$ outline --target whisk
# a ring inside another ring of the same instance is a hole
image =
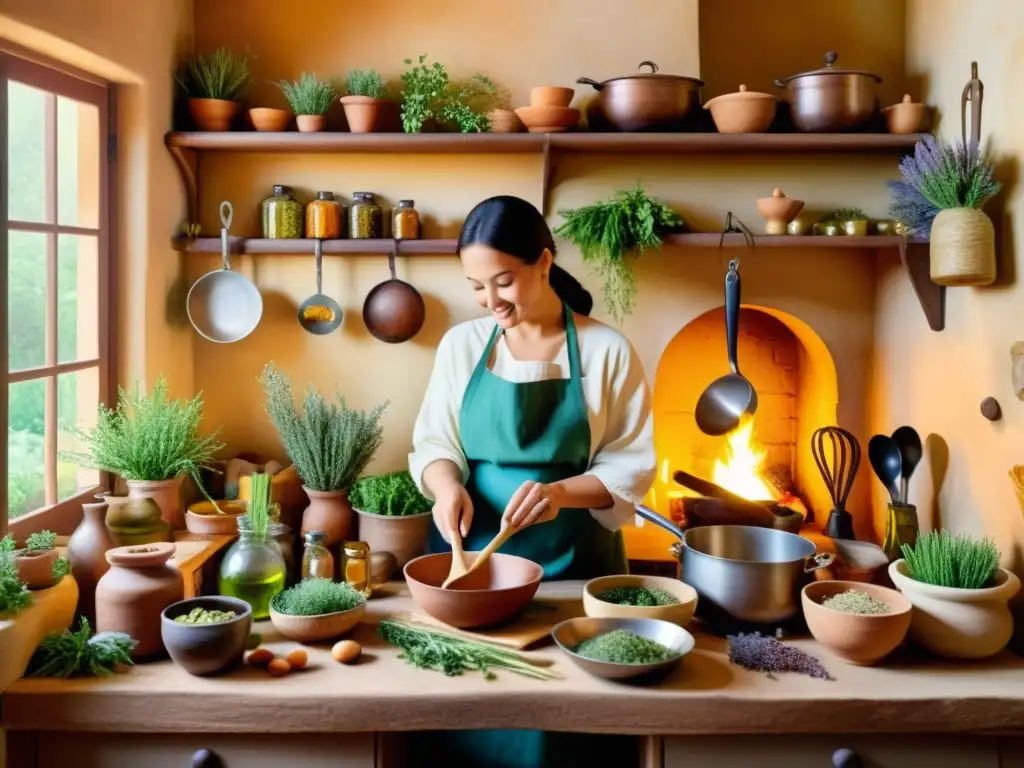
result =
[[[813,456],[831,497],[833,507],[824,529],[824,534],[835,539],[855,539],[851,515],[845,508],[861,459],[861,448],[857,440],[850,432],[835,426],[818,428],[812,435],[811,446]]]

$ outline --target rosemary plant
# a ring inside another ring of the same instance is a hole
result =
[[[267,364],[259,379],[266,397],[265,408],[304,484],[312,490],[324,492],[349,490],[382,444],[383,430],[381,420],[388,403],[380,404],[368,412],[350,408],[345,398],[337,393],[337,403],[330,403],[310,384],[301,409],[296,409],[290,380],[271,363]]]
[[[330,107],[335,96],[335,87],[331,82],[319,80],[315,74],[303,73],[297,82],[281,81],[278,85],[296,115],[303,115],[320,116],[326,114]]]
[[[116,632],[105,632],[91,636],[91,628],[87,619],[81,616],[79,630],[53,633],[45,637],[31,658],[28,669],[28,677],[54,677],[105,676],[111,674],[118,665],[132,665],[131,652],[138,643],[127,634]]]
[[[375,99],[385,99],[388,95],[387,90],[379,73],[374,70],[355,69],[347,73],[346,80],[346,89],[349,95],[356,96],[362,96]]]
[[[186,94],[192,98],[203,98],[234,101],[238,99],[248,87],[251,78],[247,58],[237,57],[225,48],[220,48],[212,53],[201,56],[190,62],[175,77]]]
[[[904,543],[901,548],[911,578],[917,581],[940,586],[964,589],[979,589],[988,586],[999,569],[1000,552],[989,538],[979,541],[964,535],[955,535],[946,530],[938,530],[919,535],[914,548]]]

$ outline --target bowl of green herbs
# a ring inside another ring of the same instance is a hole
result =
[[[671,672],[695,646],[695,640],[689,632],[675,623],[657,619],[639,619],[579,617],[561,622],[552,629],[552,636],[559,648],[578,666],[591,675],[605,679],[638,682],[656,681]]]
[[[346,634],[356,626],[365,614],[365,599],[361,593],[347,584],[324,578],[307,578],[275,595],[270,601],[270,617],[273,627],[287,638],[303,643],[310,643],[330,640]]]
[[[685,627],[692,618],[698,602],[698,594],[693,587],[676,579],[655,576],[637,575],[612,575],[592,579],[584,586],[583,605],[586,616],[600,618],[661,619]]]

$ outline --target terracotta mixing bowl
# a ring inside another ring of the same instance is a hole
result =
[[[248,507],[246,503],[235,500],[220,500],[216,503],[220,513],[210,501],[203,501],[192,504],[187,510],[185,517],[186,527],[189,532],[198,535],[210,536],[223,535],[238,535],[238,517],[246,514]]]
[[[494,554],[476,571],[460,580],[456,588],[444,589],[440,586],[450,572],[452,553],[439,553],[421,556],[406,563],[404,572],[408,587],[416,604],[430,616],[457,628],[468,628],[500,624],[513,618],[528,604],[537,591],[543,572],[541,566],[529,560],[512,555]],[[466,552],[467,564],[472,563],[477,553]]]
[[[906,596],[895,590],[863,582],[826,580],[809,583],[802,591],[802,605],[807,626],[814,638],[836,656],[851,664],[869,666],[877,663],[897,647],[904,639],[910,626],[911,614],[911,602]],[[891,609],[890,613],[866,615],[849,613],[825,607],[821,603],[830,597],[851,590],[857,590],[887,604]]]

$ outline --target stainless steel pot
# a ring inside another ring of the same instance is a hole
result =
[[[777,87],[786,89],[793,122],[800,132],[833,132],[854,131],[865,127],[880,113],[876,85],[881,82],[881,76],[861,70],[845,70],[832,68],[839,55],[831,50],[825,56],[825,67],[779,79],[774,82]]]
[[[657,64],[644,60],[637,68],[649,67],[651,72],[615,78],[600,82],[584,77],[578,78],[577,83],[591,85],[600,95],[588,111],[588,117],[592,130],[609,129],[622,132],[667,131],[682,129],[701,108],[701,88],[704,82],[692,77],[658,74]]]
[[[670,521],[646,507],[637,506],[637,513],[645,519],[673,533],[682,540],[670,550],[681,561],[681,580],[697,590],[701,601],[733,620],[762,624],[782,623],[792,618],[799,612],[799,593],[807,574],[831,564],[834,556],[829,553],[816,555],[816,545],[798,535],[775,529],[738,525],[708,526],[682,531]]]

